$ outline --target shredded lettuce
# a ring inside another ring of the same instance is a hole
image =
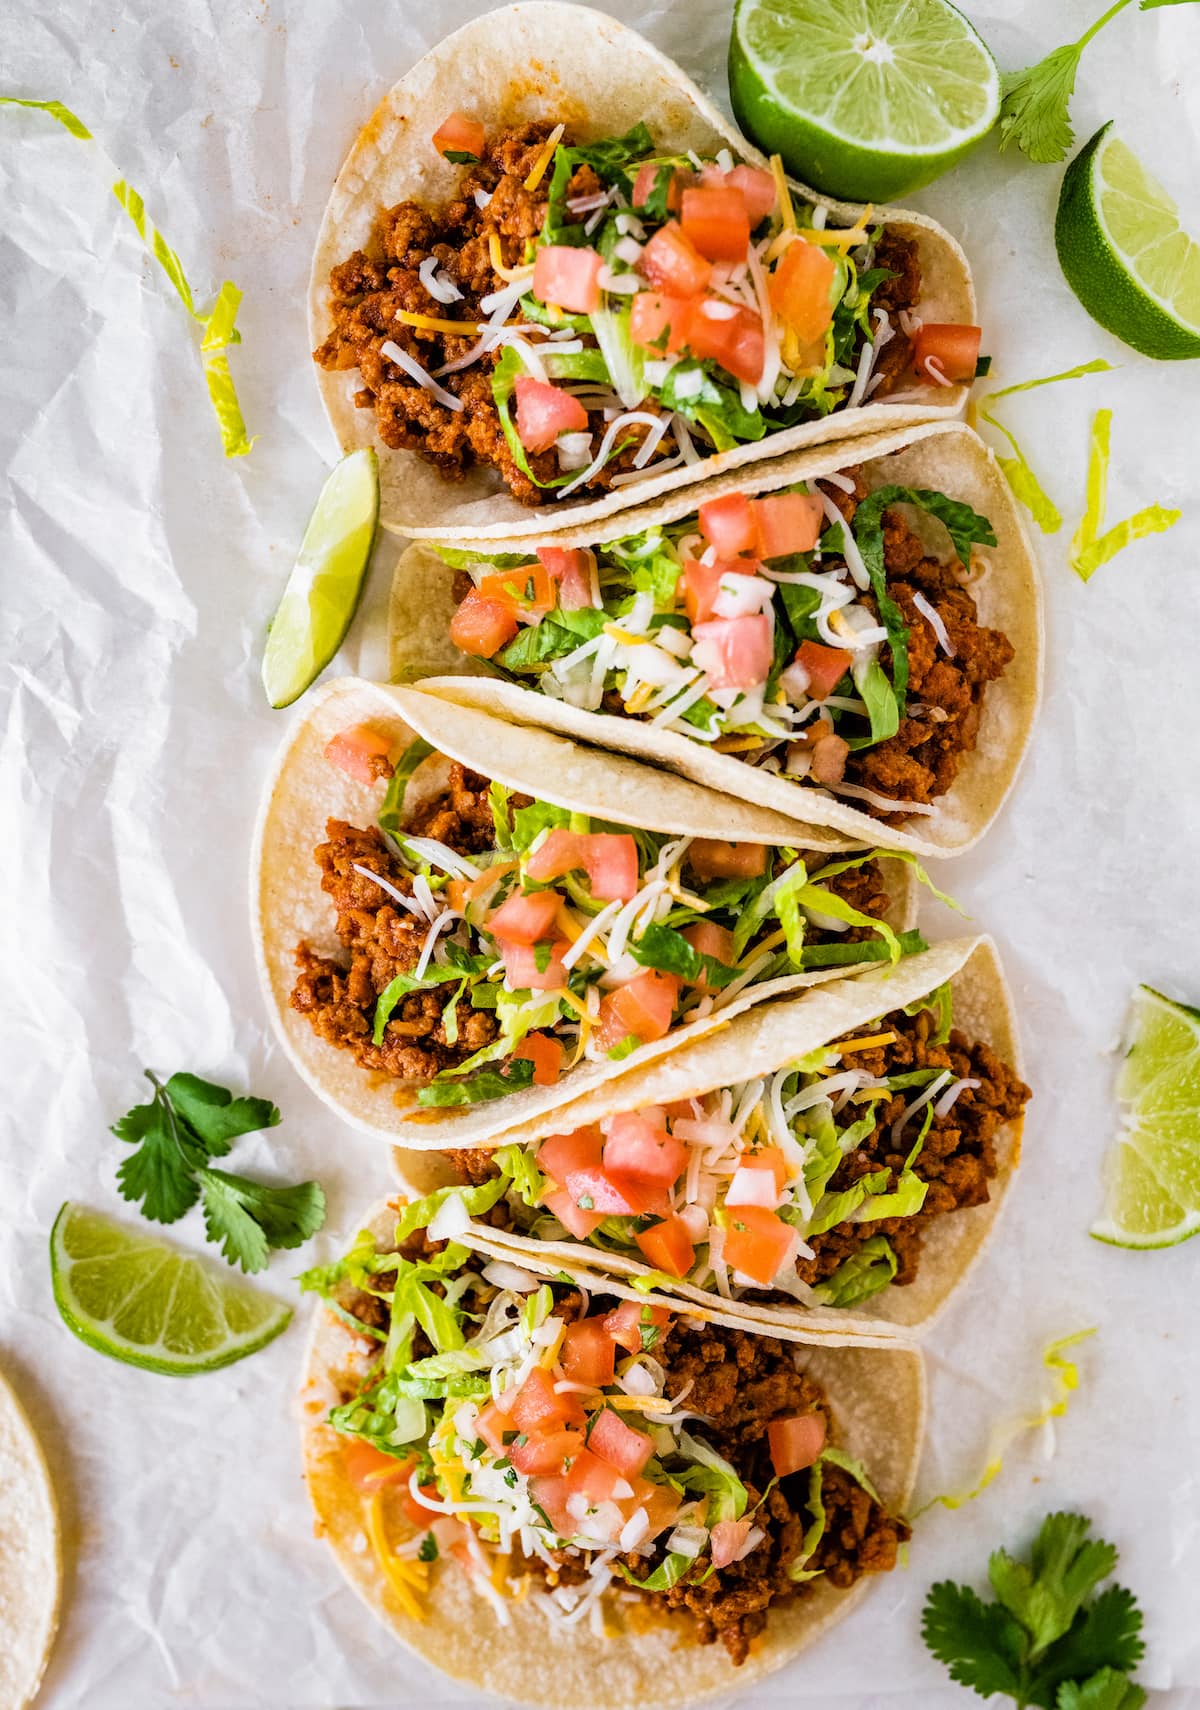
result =
[[[210,400],[219,428],[226,457],[247,455],[256,441],[248,437],[225,352],[230,345],[241,343],[235,322],[242,294],[232,281],[223,282],[211,309],[205,314],[198,311],[189,282],[178,255],[147,216],[141,195],[120,177],[112,185],[113,195],[128,215],[142,241],[169,280],[188,313],[202,330],[201,357]],[[39,100],[0,95],[0,104],[45,111],[79,141],[93,141],[93,134],[74,113],[58,100]]]
[[[419,765],[434,752],[433,746],[420,737],[409,744],[395,769],[389,782],[377,817],[380,828],[386,833],[397,835],[401,832],[405,797],[408,784]]]
[[[435,1080],[419,1090],[416,1100],[421,1107],[438,1108],[471,1105],[509,1096],[515,1090],[533,1085],[533,1061],[512,1060],[498,1070],[485,1067],[465,1080]]]
[[[890,1284],[898,1269],[898,1260],[888,1240],[882,1236],[872,1236],[827,1279],[813,1291],[822,1304],[840,1307],[855,1305],[882,1291]]]
[[[456,971],[431,964],[426,974],[420,979],[405,973],[396,974],[377,998],[374,1014],[372,1035],[373,1043],[377,1045],[382,1043],[386,1027],[394,1010],[404,997],[416,991],[427,990],[458,979]]]
[[[1017,500],[1028,509],[1039,529],[1046,534],[1057,533],[1062,524],[1062,515],[1044,490],[1013,433],[988,410],[1004,398],[1065,380],[1079,378],[1095,373],[1112,371],[1112,365],[1103,359],[1096,359],[1063,372],[1018,383],[989,394],[977,404],[979,418],[1005,436],[1015,455],[1011,458],[997,455],[997,462]]]
[[[704,1523],[710,1528],[718,1522],[741,1519],[748,1505],[748,1492],[732,1465],[708,1444],[681,1430],[679,1438],[679,1453],[694,1464],[679,1476],[679,1481],[689,1493],[708,1495],[708,1501]]]
[[[500,1177],[472,1187],[449,1186],[439,1189],[417,1201],[411,1202],[404,1207],[397,1221],[394,1237],[399,1246],[414,1232],[427,1228],[446,1201],[453,1197],[459,1198],[469,1216],[475,1216],[491,1209],[503,1195],[506,1185]]]
[[[1129,545],[1151,534],[1164,532],[1181,520],[1181,511],[1168,509],[1156,504],[1143,509],[1101,534],[1105,520],[1110,459],[1112,410],[1097,411],[1093,422],[1087,482],[1087,502],[1085,512],[1073,536],[1069,560],[1072,568],[1085,584],[1096,571]]]
[[[536,1166],[532,1153],[523,1146],[515,1143],[496,1148],[492,1156],[497,1168],[526,1207],[534,1208],[540,1205],[547,1178]]]

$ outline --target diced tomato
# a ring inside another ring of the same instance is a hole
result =
[[[450,639],[461,651],[475,657],[491,658],[516,635],[519,625],[511,604],[486,599],[476,590],[470,590],[458,607],[450,623]]]
[[[638,891],[638,860],[636,839],[627,833],[573,833],[556,827],[529,857],[526,864],[527,875],[540,882],[557,878],[580,867],[587,872],[593,897],[599,900],[631,901]]]
[[[615,1499],[617,1488],[624,1476],[618,1468],[588,1448],[578,1456],[567,1476],[573,1493],[582,1494],[590,1504],[594,1505]]]
[[[418,1530],[428,1530],[436,1519],[441,1517],[440,1509],[426,1507],[408,1487],[400,1493],[400,1507],[406,1519]],[[421,1493],[440,1503],[441,1497],[435,1484],[428,1484],[418,1487]]]
[[[513,894],[488,919],[487,930],[502,943],[531,946],[548,939],[563,899],[556,890],[547,890],[528,894]]]
[[[698,954],[710,957],[727,966],[733,966],[736,959],[733,935],[729,930],[714,922],[705,920],[696,922],[683,929],[683,936]],[[700,990],[706,991],[710,988],[705,972],[696,983]]]
[[[688,345],[695,356],[714,360],[737,378],[756,386],[762,378],[765,350],[763,326],[758,314],[746,307],[735,307],[717,298],[707,298],[696,306],[689,320]]]
[[[558,602],[563,610],[582,610],[593,604],[591,570],[595,555],[586,549],[574,549],[543,547],[537,549],[537,556],[549,575],[558,584]]]
[[[665,1213],[669,1206],[667,1194],[661,1184],[611,1171],[601,1166],[588,1166],[570,1172],[565,1188],[576,1203],[586,1210],[599,1212],[607,1216],[636,1216]]]
[[[605,1326],[603,1316],[590,1316],[566,1326],[560,1354],[560,1360],[565,1378],[571,1381],[603,1387],[613,1382],[616,1345]]]
[[[604,1317],[605,1329],[617,1344],[631,1353],[643,1352],[643,1330],[663,1332],[670,1323],[670,1313],[666,1308],[651,1306],[639,1301],[626,1300]]]
[[[387,760],[392,744],[388,737],[365,723],[344,729],[330,739],[323,750],[324,758],[357,781],[369,785],[378,781],[382,775],[378,762]]]
[[[737,263],[745,260],[749,246],[750,225],[747,204],[740,190],[733,187],[701,186],[683,189],[681,205],[681,229],[701,255],[712,261]]]
[[[519,1438],[510,1445],[507,1452],[512,1464],[519,1472],[529,1475],[564,1474],[573,1460],[584,1448],[584,1440],[581,1432],[566,1430],[530,1436],[523,1443]]]
[[[731,877],[748,878],[760,876],[766,871],[767,851],[766,845],[746,842],[698,838],[691,843],[685,861],[699,879],[711,879]]]
[[[914,342],[914,368],[919,378],[933,381],[933,372],[928,365],[932,358],[946,378],[951,381],[964,382],[974,379],[980,351],[982,332],[980,327],[948,323],[926,323],[919,329]]]
[[[701,174],[701,182],[706,185],[720,183],[739,192],[746,206],[750,226],[752,230],[771,214],[777,203],[777,192],[774,177],[770,172],[744,164],[739,164],[726,173],[714,165],[705,166]]]
[[[566,1229],[579,1240],[587,1240],[590,1235],[605,1219],[605,1213],[589,1211],[577,1206],[566,1189],[560,1188],[542,1195],[542,1202]]]
[[[680,1500],[669,1487],[641,1478],[628,1481],[634,1486],[634,1497],[624,1505],[631,1514],[639,1508],[644,1509],[650,1522],[650,1528],[643,1541],[648,1542],[675,1523],[681,1504]]]
[[[587,412],[577,398],[558,387],[528,375],[520,375],[515,382],[517,402],[517,434],[525,449],[536,453],[551,449],[561,434],[585,430],[588,426]]]
[[[774,1171],[767,1167],[755,1167],[752,1159],[747,1159],[734,1173],[727,1190],[725,1202],[727,1206],[761,1206],[773,1211],[777,1210],[780,1202],[780,1191],[776,1182]]]
[[[510,1432],[516,1428],[510,1418],[492,1401],[479,1410],[476,1427],[477,1434],[497,1456],[503,1456],[506,1452],[503,1435],[506,1430]]]
[[[832,321],[834,311],[833,288],[837,272],[836,264],[822,247],[798,239],[790,244],[767,280],[768,295],[774,312],[793,329],[802,344],[811,344],[824,336]]]
[[[526,1035],[512,1054],[514,1060],[528,1060],[534,1064],[533,1083],[540,1086],[551,1086],[556,1084],[560,1076],[564,1054],[564,1044],[545,1033],[534,1032]]]
[[[639,270],[653,287],[675,298],[694,298],[706,289],[711,276],[712,264],[697,250],[676,221],[669,221],[654,234],[644,248],[638,263]]]
[[[571,1173],[575,1170],[601,1164],[603,1137],[597,1124],[567,1132],[549,1136],[540,1145],[537,1157],[538,1168],[560,1186],[565,1185]]]
[[[708,564],[699,560],[689,560],[684,563],[683,584],[685,605],[689,618],[693,624],[706,621],[712,617],[714,604],[719,588],[721,577],[729,565],[719,560]]]
[[[483,156],[486,138],[485,126],[478,121],[469,119],[459,112],[454,110],[433,134],[432,141],[436,150],[444,156],[452,153],[469,155],[478,160]]]
[[[600,253],[587,247],[551,244],[539,248],[536,254],[532,285],[533,295],[542,302],[555,305],[572,313],[590,314],[601,305],[600,274],[604,264]]]
[[[710,1546],[713,1564],[718,1569],[728,1565],[736,1559],[750,1533],[753,1524],[749,1516],[738,1520],[725,1520],[717,1522],[710,1530]]]
[[[809,681],[808,693],[812,699],[822,700],[831,694],[851,666],[853,656],[850,651],[831,647],[806,639],[799,647],[794,661],[808,673]]]
[[[686,1277],[694,1261],[694,1243],[684,1221],[679,1216],[670,1216],[644,1230],[635,1232],[636,1242],[650,1266],[677,1278]]]
[[[500,947],[505,967],[506,982],[509,990],[549,991],[566,985],[567,973],[561,959],[567,947],[565,941],[547,946],[528,946],[502,942]],[[543,968],[538,965],[539,955],[548,947],[549,955]]]
[[[654,969],[648,969],[606,995],[600,1002],[596,1036],[602,1049],[610,1051],[631,1035],[646,1044],[663,1037],[669,1030],[681,983],[677,976]]]
[[[645,207],[652,194],[664,163],[656,162],[645,162],[639,168],[634,183],[632,201],[634,207]],[[671,174],[667,192],[666,206],[668,211],[674,213],[679,211],[682,192],[685,186],[694,181],[694,175],[675,168]]]
[[[568,1425],[583,1425],[586,1416],[575,1395],[555,1390],[553,1379],[545,1368],[536,1365],[523,1382],[512,1404],[510,1415],[513,1425],[519,1432],[529,1435],[557,1431]]]
[[[630,335],[634,344],[656,355],[676,354],[686,346],[692,301],[648,290],[638,292],[631,301]]]
[[[492,573],[484,576],[479,585],[479,592],[483,598],[510,606],[522,615],[539,618],[553,610],[556,604],[556,594],[552,579],[541,563],[532,563],[511,571]]]
[[[772,1463],[777,1476],[782,1477],[814,1465],[823,1450],[826,1437],[826,1418],[821,1412],[814,1412],[771,1422],[768,1426],[768,1442]]]
[[[646,1434],[629,1427],[614,1410],[606,1407],[597,1414],[588,1435],[588,1447],[593,1454],[613,1467],[626,1479],[640,1475],[654,1452],[653,1440]]]
[[[606,1170],[622,1177],[629,1176],[668,1187],[674,1184],[687,1164],[688,1148],[668,1132],[662,1112],[655,1107],[648,1107],[638,1112],[622,1112],[611,1118],[603,1150],[603,1162]]]
[[[544,1512],[551,1527],[559,1537],[570,1538],[578,1530],[578,1523],[567,1509],[567,1498],[574,1493],[574,1489],[566,1475],[553,1476],[539,1476],[532,1479],[529,1486],[531,1500]]]
[[[764,1207],[749,1205],[730,1209],[726,1225],[723,1258],[728,1265],[765,1287],[769,1286],[794,1250],[796,1241],[795,1231],[772,1211]]]
[[[704,537],[722,556],[733,557],[738,554],[756,552],[758,543],[758,534],[750,501],[744,493],[734,492],[700,504],[698,511],[699,526]]]
[[[776,1187],[781,1195],[796,1173],[789,1164],[782,1150],[776,1146],[768,1146],[743,1156],[741,1160],[741,1167],[769,1171],[774,1176]]]
[[[812,495],[795,493],[780,493],[753,500],[752,504],[757,534],[759,552],[764,559],[811,551],[818,543],[824,514],[820,499]]]
[[[408,1477],[415,1463],[414,1456],[399,1459],[380,1450],[363,1438],[350,1438],[345,1441],[343,1447],[344,1465],[347,1475],[355,1486],[362,1490],[372,1491]]]
[[[764,612],[728,619],[716,619],[694,625],[693,662],[704,670],[712,688],[748,689],[766,682],[773,660],[773,636],[770,619]]]

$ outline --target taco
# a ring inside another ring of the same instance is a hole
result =
[[[58,1624],[62,1577],[61,1537],[52,1484],[41,1446],[19,1401],[0,1370],[0,1664],[0,1703],[7,1710],[20,1710],[35,1698],[47,1663]]]
[[[384,523],[407,535],[497,539],[599,520],[628,505],[803,444],[959,413],[976,370],[980,342],[969,270],[955,241],[924,215],[835,203],[793,183],[746,142],[678,68],[634,32],[588,8],[544,3],[495,9],[451,35],[401,78],[374,113],[339,173],[317,242],[310,294],[310,329],[323,401],[341,447],[378,446]]]
[[[1040,679],[1040,594],[1037,573],[1010,494],[991,454],[967,428],[942,423],[780,458],[613,520],[606,535],[486,553],[418,544],[408,549],[395,572],[390,623],[391,675],[455,700],[602,745],[859,841],[880,841],[920,853],[952,854],[973,845],[996,815],[1015,777],[1035,715]],[[442,676],[465,667],[490,675]]]
[[[916,861],[865,850],[842,854],[798,847],[793,824],[761,809],[741,814],[736,841],[724,840],[710,794],[684,779],[652,776],[631,762],[409,690],[346,680],[313,696],[285,746],[258,830],[253,881],[255,932],[268,1001],[289,1055],[317,1092],[357,1125],[416,1146],[471,1145],[626,1073],[677,1044],[723,1026],[746,1006],[883,958],[891,962],[924,946],[914,927]]]
[[[747,1012],[724,1029],[504,1135],[501,1147],[460,1150],[434,1163],[425,1152],[397,1151],[396,1166],[410,1192],[425,1193],[456,1178],[472,1183],[465,1205],[518,1260],[532,1249],[562,1262],[656,1285],[684,1300],[768,1326],[824,1329],[843,1312],[856,1323],[913,1328],[929,1322],[978,1255],[1016,1169],[1027,1088],[1019,1078],[1016,1033],[1000,969],[989,941],[964,939]]]
[[[354,1589],[408,1647],[451,1677],[524,1704],[609,1707],[683,1704],[774,1671],[851,1609],[876,1574],[891,1569],[910,1529],[901,1516],[912,1489],[922,1435],[924,1388],[920,1354],[909,1348],[812,1347],[747,1330],[733,1318],[645,1300],[620,1286],[519,1266],[487,1249],[439,1239],[425,1207],[382,1208],[342,1260],[305,1275],[303,1285],[325,1297],[314,1322],[301,1401],[305,1473],[319,1528]]]

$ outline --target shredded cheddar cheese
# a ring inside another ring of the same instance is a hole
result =
[[[420,1597],[429,1590],[429,1565],[418,1560],[397,1558],[392,1551],[387,1540],[382,1511],[382,1491],[372,1496],[367,1513],[367,1527],[369,1540],[386,1578],[403,1611],[414,1620],[425,1621],[428,1613]]]
[[[441,319],[403,310],[395,310],[395,319],[416,329],[466,337],[478,336],[486,329],[478,323],[472,322]]]
[[[536,189],[547,169],[557,147],[565,132],[565,124],[559,123],[550,134],[546,141],[544,149],[524,182],[524,187],[528,192]]]
[[[776,186],[784,228],[793,232],[798,228],[781,157],[776,154],[771,157],[770,163]]]
[[[838,1044],[835,1048],[841,1056],[856,1051],[878,1048],[894,1042],[897,1036],[894,1031],[889,1030],[880,1034],[856,1037]]]
[[[499,235],[493,231],[489,236],[489,253],[493,272],[509,283],[532,276],[532,266],[523,263],[510,270],[504,263]]]
[[[845,228],[832,228],[805,230],[805,241],[822,246],[852,248],[863,242],[868,234],[869,224],[874,205],[868,204],[853,227]]]
[[[605,623],[604,628],[604,634],[623,645],[634,647],[652,644],[649,637],[632,634],[614,623]]]

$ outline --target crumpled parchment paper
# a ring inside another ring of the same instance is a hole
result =
[[[355,1602],[310,1531],[291,1409],[308,1310],[266,1353],[202,1380],[163,1379],[103,1361],[64,1331],[51,1301],[45,1238],[65,1196],[119,1210],[110,1122],[140,1096],[140,1068],[189,1068],[278,1101],[284,1125],[239,1147],[235,1167],[291,1179],[317,1174],[329,1192],[328,1230],[303,1253],[278,1256],[267,1284],[286,1296],[301,1265],[333,1254],[387,1179],[387,1158],[306,1094],[267,1033],[247,939],[245,866],[259,782],[283,729],[257,681],[261,640],[331,452],[308,363],[303,303],[310,248],[337,163],[382,92],[428,45],[479,9],[467,0],[284,8],[280,0],[189,0],[101,9],[82,0],[35,0],[0,17],[4,90],[65,100],[90,125],[184,259],[199,299],[229,275],[246,291],[232,364],[255,450],[224,463],[203,389],[194,330],[113,200],[94,153],[38,113],[0,109],[0,307],[3,311],[0,804],[2,848],[4,1139],[0,1152],[0,1356],[43,1435],[70,1539],[64,1624],[44,1692],[54,1710],[429,1705],[478,1701],[412,1662]],[[958,233],[974,263],[996,386],[1106,355],[1120,371],[1013,400],[1003,408],[1068,521],[1060,536],[1040,541],[1049,616],[1048,694],[1035,748],[1013,801],[981,851],[937,873],[999,941],[1022,1012],[1033,1101],[1020,1180],[993,1249],[929,1341],[933,1414],[924,1492],[972,1483],[993,1421],[1035,1403],[1047,1386],[1039,1351],[1049,1338],[1091,1324],[1099,1333],[1080,1350],[1081,1386],[1056,1438],[1016,1444],[1000,1479],[971,1506],[922,1521],[908,1560],[843,1628],[746,1702],[882,1710],[943,1710],[968,1701],[920,1646],[918,1609],[934,1578],[980,1579],[991,1547],[1024,1543],[1047,1508],[1078,1505],[1121,1547],[1120,1575],[1147,1609],[1146,1680],[1174,1707],[1200,1703],[1200,1368],[1196,1327],[1200,1242],[1164,1254],[1122,1254],[1087,1239],[1114,1114],[1109,1091],[1127,994],[1137,980],[1199,999],[1200,700],[1198,366],[1147,363],[1107,338],[1074,303],[1055,262],[1051,226],[1060,173],[989,145],[918,201]],[[1189,7],[1121,16],[1086,56],[1073,112],[1081,138],[1110,116],[1200,223],[1194,188],[1200,128],[1200,20]],[[1089,417],[1102,404],[1116,410],[1110,521],[1156,499],[1185,510],[1179,527],[1124,554],[1084,588],[1065,566],[1066,541],[1082,506]],[[1097,0],[995,0],[968,8],[1004,66],[1027,64],[1090,22]],[[611,3],[723,97],[728,4]],[[382,671],[378,617],[395,552],[385,541],[343,666]],[[198,1216],[175,1233],[199,1245]]]

